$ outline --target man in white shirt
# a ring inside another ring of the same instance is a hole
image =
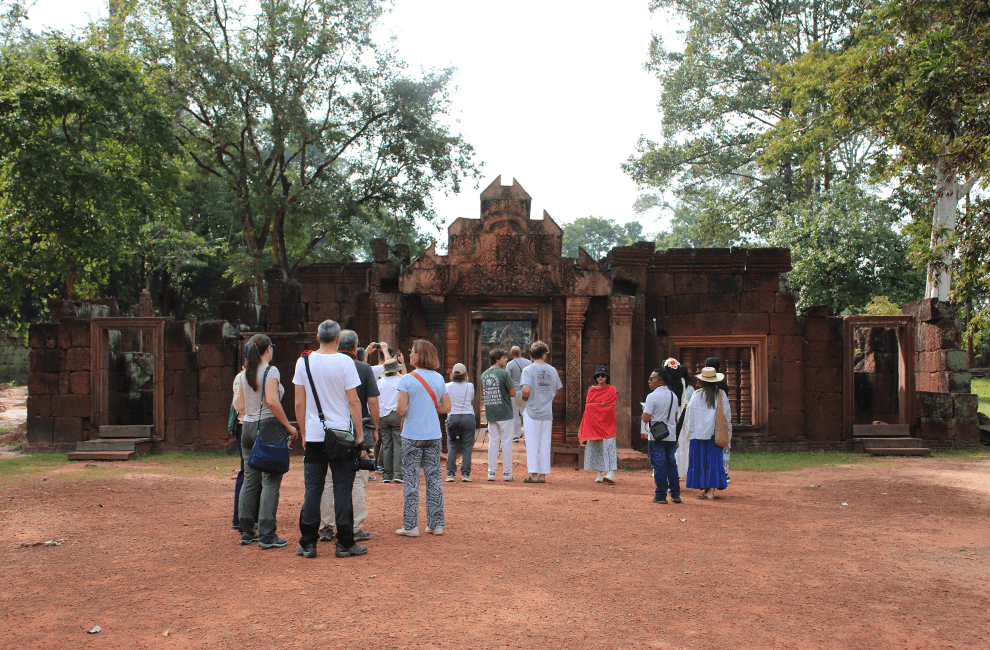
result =
[[[676,396],[665,384],[665,375],[661,369],[656,369],[650,374],[649,385],[652,392],[648,395],[645,403],[642,420],[647,427],[648,447],[656,487],[654,503],[667,504],[666,496],[669,489],[673,503],[681,503],[679,478],[674,454],[677,448],[676,427],[678,408]],[[656,439],[651,431],[653,423],[662,422],[667,428],[668,433],[660,439]]]
[[[327,320],[319,325],[318,336],[320,348],[297,361],[293,382],[295,386],[295,412],[304,442],[304,476],[305,494],[299,522],[301,535],[297,555],[315,559],[320,521],[320,506],[328,469],[332,473],[337,540],[336,557],[360,556],[367,552],[367,547],[358,545],[354,542],[352,490],[356,471],[354,460],[357,456],[329,463],[325,444],[326,436],[335,435],[330,429],[353,431],[352,423],[362,423],[361,403],[356,390],[361,383],[353,359],[337,353],[341,328],[335,321]],[[305,365],[308,357],[309,373]],[[315,397],[320,398],[318,408]],[[323,414],[323,422],[320,417],[320,408]],[[357,441],[362,436],[358,430]],[[318,394],[313,395],[314,385]]]
[[[509,373],[515,386],[521,386],[522,374],[523,370],[533,362],[521,356],[521,349],[517,346],[513,346],[510,351],[512,358],[507,364],[506,369]],[[512,400],[512,405],[514,413],[514,431],[513,440],[518,440],[523,436],[522,423],[522,415],[526,405],[520,390]]]

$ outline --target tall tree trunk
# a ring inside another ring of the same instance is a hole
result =
[[[947,165],[944,158],[940,157],[936,164],[936,200],[933,216],[933,226],[930,245],[933,250],[951,237],[955,227],[955,218],[959,199],[967,193],[979,178],[977,174],[964,183],[957,182],[955,174]],[[927,274],[925,298],[936,298],[940,301],[948,300],[950,289],[950,277],[948,267],[951,260],[947,254],[943,253],[936,269],[930,264]]]

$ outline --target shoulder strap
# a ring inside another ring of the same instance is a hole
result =
[[[265,386],[267,378],[268,373],[271,369],[271,365],[267,366],[263,375],[262,385],[261,398],[259,406],[259,422],[261,419],[261,414],[265,404]]]
[[[317,409],[320,422],[325,426],[325,418],[312,375],[310,370],[309,357],[310,351],[304,351],[302,355],[314,400]]]
[[[434,392],[425,380],[414,370],[411,373],[424,387],[428,393],[431,397],[434,403],[437,410],[439,411],[439,404]]]

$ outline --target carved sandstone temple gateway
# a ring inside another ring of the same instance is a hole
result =
[[[547,342],[565,387],[554,402],[553,445],[574,453],[586,394],[595,366],[607,364],[620,397],[617,413],[619,446],[641,448],[639,417],[650,371],[672,355],[696,374],[707,356],[719,356],[728,379],[735,435],[732,448],[852,449],[878,420],[930,447],[979,444],[975,395],[971,394],[952,306],[927,300],[905,306],[904,316],[832,318],[823,307],[795,313],[795,294],[781,289],[781,275],[791,270],[787,249],[685,249],[656,252],[651,242],[616,248],[598,262],[580,250],[577,259],[562,256],[562,229],[547,215],[532,219],[531,198],[517,182],[504,187],[499,177],[482,193],[479,219],[459,218],[450,225],[446,256],[431,249],[412,261],[406,248],[373,240],[371,263],[309,265],[299,270],[297,283],[286,283],[280,269],[270,270],[268,304],[263,306],[249,287],[234,287],[219,308],[222,320],[201,323],[196,340],[194,323],[144,317],[131,322],[116,315],[114,306],[67,306],[58,322],[31,327],[32,373],[29,407],[29,439],[33,447],[61,447],[96,438],[102,426],[148,421],[166,448],[222,448],[228,441],[226,426],[232,381],[239,368],[241,344],[252,332],[265,331],[277,344],[275,364],[288,385],[300,351],[314,347],[318,323],[329,317],[358,332],[362,344],[381,339],[407,352],[414,339],[430,339],[439,350],[444,375],[460,361],[476,384],[493,347],[524,346],[537,339]],[[291,389],[282,403],[289,417],[295,419]]]

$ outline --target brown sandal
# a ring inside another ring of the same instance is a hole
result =
[[[531,477],[527,477],[522,481],[525,483],[537,483],[538,481],[539,480],[535,480]]]

